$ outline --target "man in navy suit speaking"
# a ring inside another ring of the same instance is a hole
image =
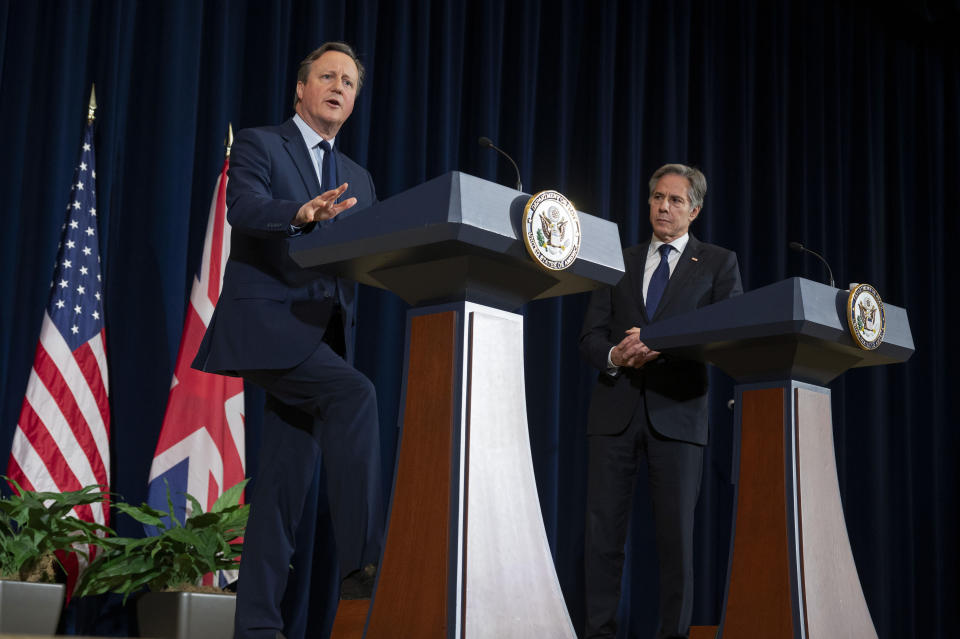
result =
[[[310,496],[318,456],[322,456],[342,582],[341,598],[369,598],[383,539],[384,515],[380,468],[379,428],[374,387],[366,377],[352,367],[355,282],[302,269],[290,259],[290,248],[307,235],[324,232],[341,215],[353,215],[377,201],[370,174],[335,148],[336,135],[352,112],[365,70],[350,45],[330,41],[313,52],[300,64],[296,87],[295,116],[281,125],[241,130],[232,149],[227,191],[228,219],[232,226],[231,247],[220,298],[192,366],[208,372],[240,376],[267,391],[260,465],[252,500],[239,581],[235,634],[242,639],[276,639],[284,627],[280,610],[300,520]]]
[[[642,341],[643,327],[742,293],[738,262],[734,252],[699,241],[688,230],[700,212],[706,192],[706,179],[698,169],[678,164],[667,164],[656,171],[649,182],[649,213],[654,235],[649,242],[624,250],[625,275],[615,287],[596,290],[591,298],[580,339],[580,354],[601,373],[592,395],[587,426],[589,454],[585,563],[587,602],[586,638],[615,637],[625,542],[636,483],[643,458],[647,463],[647,478],[651,494],[660,571],[659,638],[688,637],[693,598],[693,542],[694,512],[699,492],[704,447],[707,442],[707,374],[703,363],[674,358],[649,349]]]

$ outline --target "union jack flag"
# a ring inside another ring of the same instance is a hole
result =
[[[205,373],[191,368],[190,364],[198,349],[220,294],[224,269],[228,258],[231,229],[226,220],[225,198],[229,160],[227,155],[215,188],[209,215],[200,270],[194,281],[165,415],[149,476],[148,504],[166,512],[168,490],[174,505],[174,511],[181,523],[190,515],[190,505],[184,496],[190,493],[207,511],[223,492],[245,478],[244,410],[243,384],[241,379]],[[219,575],[221,587],[232,579],[233,575]],[[213,584],[213,575],[206,575],[203,584]]]
[[[44,314],[38,343],[13,441],[6,474],[27,490],[65,492],[96,484],[108,491],[110,474],[108,380],[101,273],[98,242],[93,124],[91,117],[86,126],[78,164],[75,170],[52,281],[49,302]],[[74,515],[83,520],[109,525],[109,506],[105,502],[75,508]],[[80,568],[80,558],[76,553],[61,558],[68,575],[68,587],[71,591]]]

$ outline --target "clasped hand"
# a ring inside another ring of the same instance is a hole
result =
[[[611,361],[615,366],[639,368],[658,357],[660,352],[651,350],[638,338],[642,329],[635,327],[626,330],[626,336],[612,349],[610,357]]]
[[[348,183],[344,183],[340,187],[328,191],[305,203],[299,210],[292,223],[297,227],[312,222],[317,222],[333,218],[343,211],[355,205],[358,201],[354,196],[339,203],[335,202],[345,191],[348,187]]]

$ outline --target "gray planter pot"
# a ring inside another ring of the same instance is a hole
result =
[[[65,585],[0,580],[0,634],[7,635],[24,634],[53,635],[56,631],[64,599]]]
[[[233,639],[234,617],[236,597],[232,595],[188,592],[148,592],[140,596],[137,602],[137,618],[140,636],[162,639]]]

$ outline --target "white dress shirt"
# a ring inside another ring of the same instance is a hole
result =
[[[319,183],[322,187],[323,181],[321,170],[322,168],[322,162],[325,152],[319,145],[323,138],[315,131],[301,118],[299,114],[295,114],[293,120],[298,128],[309,151],[309,155],[315,171]],[[291,224],[288,233],[291,236],[296,236],[300,234],[304,225],[297,225]],[[336,138],[328,141],[332,150]]]
[[[319,146],[320,142],[324,139],[315,131],[301,118],[299,114],[295,114],[293,118],[294,122],[300,131],[305,143],[310,152],[309,154],[315,170],[319,184],[323,184],[322,173],[321,175],[323,157],[325,153]],[[334,148],[335,138],[328,141],[331,148]]]

